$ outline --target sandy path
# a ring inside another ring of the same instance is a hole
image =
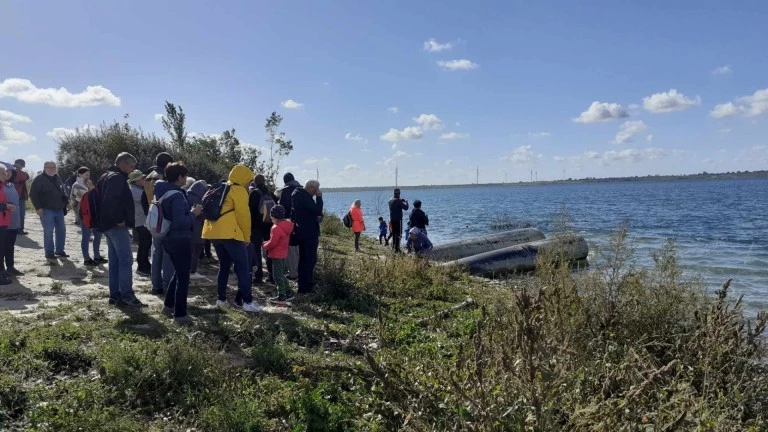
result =
[[[69,258],[49,261],[44,258],[42,227],[38,217],[32,212],[28,212],[26,222],[27,236],[19,236],[16,245],[16,267],[25,274],[13,279],[14,283],[0,287],[0,311],[7,310],[15,314],[34,314],[41,305],[55,306],[59,304],[81,300],[87,300],[106,303],[108,298],[108,284],[107,264],[89,268],[84,266],[80,250],[80,229],[73,224],[74,219],[71,213],[66,218],[66,227],[67,233],[65,250],[70,256]],[[217,268],[201,265],[199,271],[207,278],[191,282],[189,303],[204,307],[211,307],[215,300],[215,279]],[[162,297],[150,294],[151,282],[149,278],[139,276],[134,271],[134,290],[140,300],[152,308],[162,308]],[[263,306],[265,294],[254,289],[254,296]],[[101,255],[107,257],[106,238],[102,237]],[[236,277],[230,276],[230,287],[236,286]],[[134,244],[133,249],[135,258],[136,248]]]

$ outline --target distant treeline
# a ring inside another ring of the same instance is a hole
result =
[[[628,182],[655,182],[689,180],[724,180],[747,179],[763,179],[768,178],[768,169],[759,171],[743,171],[719,173],[712,173],[704,172],[696,174],[678,175],[656,175],[625,177],[610,177],[602,178],[590,177],[579,179],[570,178],[563,180],[529,182],[524,181],[507,183],[490,183],[445,185],[431,185],[399,186],[405,189],[436,189],[509,186],[525,186],[548,185]],[[371,187],[359,187],[325,188],[328,192],[375,191],[392,188],[395,186],[373,186]]]

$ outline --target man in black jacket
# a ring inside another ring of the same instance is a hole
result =
[[[293,212],[292,195],[296,188],[301,187],[300,183],[296,181],[293,175],[290,172],[285,174],[283,178],[285,186],[280,190],[279,199],[279,204],[285,208],[285,213],[288,218],[293,220]],[[299,246],[290,246],[287,262],[288,274],[288,279],[296,280],[298,276],[299,250]]]
[[[99,194],[99,201],[98,224],[100,230],[107,238],[109,266],[109,304],[130,307],[140,307],[144,305],[135,297],[132,286],[132,272],[133,258],[129,230],[134,227],[135,222],[134,201],[128,182],[128,174],[134,171],[136,164],[136,158],[129,153],[123,152],[117,156],[115,163],[99,181],[97,187]]]
[[[299,242],[298,293],[310,293],[314,286],[313,274],[317,259],[320,231],[319,220],[323,212],[323,201],[318,180],[309,180],[304,188],[300,187],[296,188],[292,195],[292,200],[295,228]]]
[[[393,197],[388,204],[390,212],[390,217],[392,237],[392,244],[394,252],[400,252],[400,241],[403,231],[403,217],[402,212],[409,209],[408,201],[400,198],[400,188],[395,188]]]
[[[58,256],[64,258],[69,257],[64,250],[66,236],[66,229],[64,219],[64,211],[68,201],[62,180],[58,175],[56,163],[52,161],[45,161],[44,166],[44,171],[35,177],[30,188],[29,195],[37,214],[40,218],[43,227],[45,258],[54,259]]]
[[[271,217],[269,216],[271,209],[277,204],[278,200],[274,193],[267,188],[266,184],[266,180],[263,175],[259,174],[254,177],[254,188],[249,194],[249,206],[251,213],[251,242],[253,246],[254,256],[252,260],[255,268],[253,274],[253,284],[258,286],[263,284],[262,246],[264,241],[270,240],[270,232],[272,225]],[[269,282],[274,284],[271,263],[271,259],[266,258],[267,266],[269,273]]]

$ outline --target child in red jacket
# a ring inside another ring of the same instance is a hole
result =
[[[270,240],[267,241],[262,245],[268,256],[272,261],[274,279],[278,289],[278,296],[269,299],[270,302],[289,302],[295,298],[285,274],[286,267],[286,260],[288,256],[290,234],[291,234],[294,228],[294,224],[290,220],[286,220],[285,208],[280,205],[275,205],[270,212],[273,223],[271,230]]]

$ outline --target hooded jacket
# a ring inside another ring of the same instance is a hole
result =
[[[165,181],[158,183],[155,187],[155,191],[164,190],[163,194],[172,191],[176,191],[176,193],[169,195],[162,201],[161,206],[163,214],[171,222],[169,230],[164,239],[191,239],[193,234],[193,225],[196,218],[190,211],[190,206],[188,202],[186,192],[176,185]],[[162,195],[156,199],[159,201]]]
[[[352,222],[352,226],[351,228],[354,233],[360,233],[365,231],[365,224],[362,209],[353,205],[349,211],[351,215]]]
[[[231,186],[224,201],[221,211],[222,216],[217,221],[205,220],[203,227],[202,238],[209,240],[236,240],[244,242],[250,242],[251,230],[251,221],[247,186],[255,174],[246,165],[235,165],[229,175],[228,182]]]
[[[126,227],[131,228],[135,226],[135,216],[133,195],[128,184],[128,178],[126,174],[119,170],[116,166],[112,166],[101,178],[98,183],[99,197],[100,202],[99,209],[98,225],[101,232],[105,232],[115,227],[120,223],[124,223]]]
[[[288,256],[290,235],[294,228],[293,222],[286,220],[280,220],[272,227],[271,231],[270,240],[266,241],[263,245],[264,250],[267,252],[267,256],[271,259],[286,259]]]
[[[293,217],[293,212],[292,195],[295,190],[302,186],[299,182],[295,180],[291,180],[286,183],[283,189],[281,189],[278,204],[284,207],[286,211],[286,217],[292,219]]]
[[[194,182],[187,191],[187,199],[190,206],[194,206],[202,203],[202,200],[205,194],[209,190],[206,184],[203,180],[199,180]],[[202,240],[202,233],[204,221],[204,217],[201,215],[195,218],[193,230],[193,240]]]
[[[293,220],[297,226],[295,227],[299,239],[304,240],[316,239],[320,236],[319,218],[323,213],[323,200],[321,196],[317,196],[315,200],[303,187],[297,187],[292,195],[293,213]]]

